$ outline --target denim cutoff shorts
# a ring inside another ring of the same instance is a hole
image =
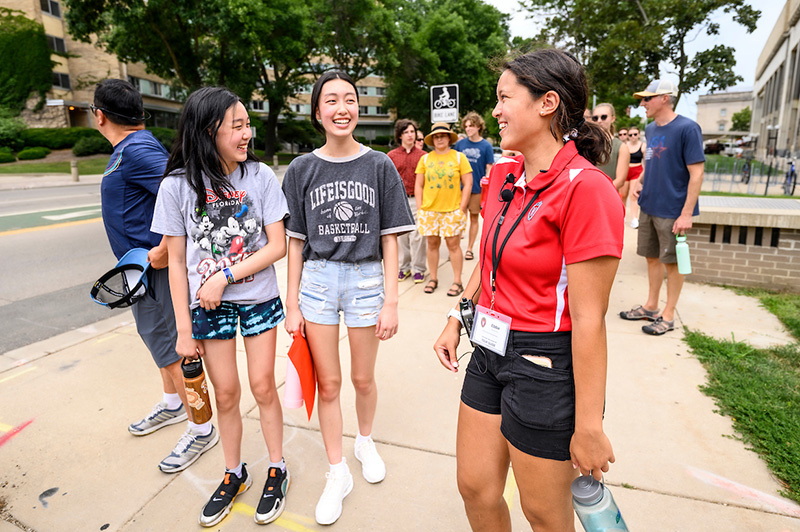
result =
[[[464,404],[481,412],[501,416],[501,432],[507,441],[522,452],[537,457],[562,461],[570,460],[569,446],[574,429],[575,395],[572,365],[571,332],[538,333],[511,331],[505,357],[477,346],[467,367],[462,388],[461,399]],[[544,367],[530,360],[549,360],[552,367]]]
[[[201,307],[194,308],[191,312],[192,320],[192,338],[198,340],[226,340],[235,338],[238,324],[243,337],[257,336],[277,326],[284,318],[282,303],[279,296],[263,303],[253,304],[241,304],[224,301],[214,310],[206,310]]]
[[[380,262],[349,263],[317,259],[305,261],[302,273],[299,298],[299,306],[304,319],[316,324],[335,325],[340,321],[340,311],[343,315],[346,327],[368,327],[375,326],[385,298],[382,266]]]

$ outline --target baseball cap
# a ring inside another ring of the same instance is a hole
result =
[[[146,295],[148,286],[147,277],[147,272],[150,267],[148,260],[148,250],[143,248],[135,248],[130,250],[120,259],[115,267],[107,272],[96,281],[92,287],[90,295],[94,301],[111,309],[129,307]]]
[[[678,88],[672,81],[664,79],[656,80],[650,83],[644,91],[637,92],[633,94],[633,98],[640,99],[647,97],[668,94],[666,95],[678,96]]]

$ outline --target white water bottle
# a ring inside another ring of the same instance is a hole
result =
[[[692,272],[689,247],[687,242],[685,234],[680,234],[675,236],[677,241],[675,249],[677,258],[678,270],[680,274],[685,275],[691,274]]]
[[[571,489],[573,500],[573,506],[583,527],[586,532],[628,532],[628,529],[615,502],[611,493],[606,486],[589,475],[576,478],[571,485]]]

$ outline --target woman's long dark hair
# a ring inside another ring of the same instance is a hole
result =
[[[238,102],[244,103],[236,94],[223,87],[205,87],[194,92],[186,99],[179,121],[176,137],[166,167],[165,176],[177,170],[182,172],[197,196],[196,206],[198,214],[204,211],[206,203],[206,190],[203,181],[204,175],[208,178],[212,189],[217,196],[223,196],[224,192],[234,190],[226,175],[216,145],[217,134],[227,110]],[[259,161],[248,148],[246,161]],[[244,164],[238,164],[243,177],[246,171]]]
[[[560,102],[550,122],[550,130],[553,137],[559,140],[566,136],[574,140],[579,154],[594,164],[605,164],[610,156],[612,145],[609,135],[598,125],[584,119],[583,114],[588,98],[589,90],[583,67],[572,54],[559,49],[541,49],[523,55],[502,65],[504,70],[510,70],[516,77],[518,82],[526,87],[536,100],[550,90],[559,94]]]

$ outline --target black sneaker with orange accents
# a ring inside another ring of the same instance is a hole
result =
[[[224,479],[204,507],[198,520],[200,525],[207,527],[212,527],[218,523],[227,516],[232,507],[234,498],[238,495],[245,492],[252,484],[252,480],[247,471],[244,463],[242,466],[242,476],[240,477],[233,473],[226,471]]]
[[[267,524],[277,520],[283,511],[285,506],[285,496],[288,490],[290,483],[290,475],[288,469],[282,470],[276,467],[270,467],[268,471],[267,480],[265,484],[263,492],[254,516],[254,519],[257,524]]]

